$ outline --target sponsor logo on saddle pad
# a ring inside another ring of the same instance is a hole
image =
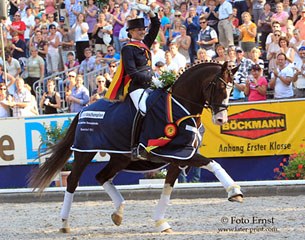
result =
[[[81,113],[79,119],[87,118],[98,119],[103,119],[105,114],[105,112],[103,111],[85,111]]]
[[[228,123],[221,127],[221,133],[223,134],[235,136],[248,139],[256,139],[260,138],[280,132],[285,131],[287,126],[286,125],[286,115],[273,112],[266,111],[254,109],[251,109],[238,113],[230,115],[229,118]]]

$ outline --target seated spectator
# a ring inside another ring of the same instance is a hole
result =
[[[186,64],[190,64],[190,57],[189,52],[188,50],[191,44],[191,37],[186,34],[186,28],[183,24],[180,28],[181,35],[176,39],[176,43],[178,48],[178,52],[184,56],[186,60]]]
[[[269,44],[267,52],[267,59],[269,62],[268,68],[268,72],[271,73],[272,71],[276,66],[276,57],[281,51],[279,44],[279,40],[281,36],[281,32],[278,30],[274,31],[271,44]]]
[[[265,44],[266,50],[268,50],[270,44],[274,39],[274,35],[275,31],[278,32],[280,32],[280,36],[286,36],[286,33],[281,31],[281,27],[279,22],[277,21],[272,21],[271,28],[272,26],[272,32],[267,35],[269,36],[267,36]]]
[[[173,74],[178,74],[179,70],[179,66],[174,62],[173,62],[171,53],[169,52],[171,51],[166,51],[165,54],[165,67],[164,67],[166,71],[171,71],[175,73]]]
[[[178,68],[178,71],[185,69],[187,62],[185,56],[181,54],[178,50],[178,48],[177,43],[172,43],[169,45],[169,49],[172,56],[172,61],[177,64]]]
[[[280,45],[281,52],[285,54],[288,62],[291,63],[295,62],[294,61],[295,52],[293,48],[289,47],[289,42],[287,38],[285,37],[280,37],[279,40],[279,47]]]
[[[152,46],[151,52],[152,66],[154,67],[156,63],[160,61],[164,63],[165,61],[165,53],[160,47],[159,41],[155,40]]]
[[[68,53],[75,51],[74,50],[74,39],[71,33],[70,33],[68,28],[64,27],[63,29],[63,33],[62,40],[60,43],[61,47],[62,59],[63,63],[66,64],[68,60],[68,56],[67,58]]]
[[[104,97],[108,89],[106,88],[105,83],[106,85],[106,80],[104,76],[97,76],[96,81],[97,88],[93,90],[92,95],[90,98],[90,104],[91,104]]]
[[[289,42],[289,46],[293,48],[295,52],[294,61],[294,65],[297,66],[302,63],[302,60],[300,55],[298,54],[300,53],[299,50],[302,46],[305,46],[305,40],[302,40],[300,36],[300,32],[299,29],[294,29],[293,33],[294,35],[294,40],[292,40]]]
[[[248,97],[248,101],[256,101],[265,100],[268,98],[266,97],[267,91],[268,83],[265,77],[263,75],[262,77],[263,70],[258,63],[251,66],[251,75],[249,75],[246,81],[246,82],[244,90],[245,95]]]
[[[11,116],[10,107],[10,100],[11,102],[9,95],[7,93],[7,88],[5,84],[4,83],[0,83],[0,118],[10,117]]]
[[[31,98],[30,107],[29,105],[27,112],[28,110],[30,115],[31,114],[30,116],[35,116],[39,115],[38,107],[37,105],[37,101],[35,96],[31,94]],[[31,87],[27,84],[24,85],[27,90],[31,92],[32,91]]]
[[[32,106],[32,96],[30,91],[25,87],[25,83],[23,79],[21,78],[17,78],[16,81],[16,90],[13,96],[13,101],[12,99],[11,105],[13,113],[13,117],[20,117],[31,116],[35,115],[30,111],[30,109]]]
[[[250,58],[254,64],[256,64],[260,65],[261,69],[264,69],[264,62],[261,58],[260,60],[261,54],[261,52],[259,48],[256,47],[252,49],[250,53],[251,58]]]
[[[19,36],[17,32],[14,32],[12,35],[13,39],[12,37],[13,42],[12,47],[13,49],[12,54],[13,58],[17,59],[18,60],[22,57],[26,57],[26,44],[24,40],[19,39]]]
[[[75,67],[79,65],[79,63],[76,59],[75,61],[75,56],[73,52],[68,52],[67,55],[67,62],[65,62],[65,70],[67,70]]]
[[[90,48],[86,48],[84,51],[85,59],[81,62],[79,70],[79,74],[84,74],[90,72],[94,70],[95,62],[95,57],[92,56],[92,52]]]
[[[105,60],[110,62],[111,61],[119,61],[120,59],[120,54],[116,52],[115,51],[114,47],[112,45],[108,45],[110,46],[107,46],[107,53],[104,57],[104,61]]]
[[[302,61],[296,65],[295,66],[296,73],[293,79],[294,85],[294,96],[297,98],[304,98],[305,96],[305,46],[303,46],[299,48],[298,53]]]
[[[226,61],[228,60],[228,58],[225,53],[225,49],[224,46],[221,45],[221,44],[217,44],[215,50],[216,50],[216,54],[213,59],[218,62],[222,64]]]
[[[236,66],[236,61],[229,60],[228,63],[227,68],[230,70],[234,69]]]
[[[294,72],[293,69],[290,64],[287,64],[287,58],[285,54],[283,53],[279,53],[276,58],[276,66],[273,70],[273,71],[271,75],[271,79],[269,84],[270,88],[274,89],[274,98],[276,99],[289,98],[293,97],[294,92],[293,94],[292,81],[294,76]]]
[[[211,60],[211,57],[208,55],[206,50],[202,48],[199,48],[197,52],[197,60],[194,62],[198,63],[204,61],[202,62],[209,61]]]
[[[43,95],[40,101],[40,108],[42,108],[44,114],[54,114],[58,113],[57,110],[61,108],[61,102],[60,95],[59,93],[55,91],[55,82],[53,79],[49,79],[47,82],[47,90]]]
[[[14,94],[15,86],[15,80],[16,80],[11,74],[7,73],[6,74],[3,70],[3,65],[0,64],[0,83],[6,84],[6,86],[8,90],[10,95]],[[5,82],[5,74],[7,79],[8,82]]]
[[[235,64],[236,60],[236,47],[233,45],[232,45],[228,47],[227,52],[228,61],[233,61]]]
[[[114,76],[117,71],[117,65],[115,61],[111,61],[113,62],[109,62],[108,65],[108,70],[107,68],[105,75],[104,73],[104,77],[106,78],[106,87],[108,88]]]
[[[67,102],[70,103],[70,112],[75,113],[80,112],[84,106],[86,106],[89,102],[90,99],[89,95],[89,91],[83,84],[83,79],[82,75],[77,75],[75,82],[75,85],[72,90],[70,95],[66,97]]]

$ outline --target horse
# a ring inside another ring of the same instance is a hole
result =
[[[29,186],[40,193],[49,185],[58,172],[65,165],[74,150],[74,158],[72,170],[67,180],[67,186],[61,211],[62,226],[60,231],[64,233],[70,232],[69,216],[74,194],[83,171],[93,158],[97,152],[107,152],[110,156],[110,160],[96,176],[96,180],[101,184],[114,203],[115,209],[111,216],[113,223],[119,226],[122,222],[125,202],[122,196],[111,181],[119,171],[126,170],[141,171],[145,169],[155,169],[167,166],[167,173],[164,186],[153,216],[157,231],[171,233],[172,229],[164,217],[175,182],[184,167],[197,167],[209,170],[215,175],[222,184],[227,192],[229,201],[238,202],[243,202],[243,195],[240,188],[220,165],[214,160],[204,157],[198,152],[198,148],[201,143],[202,135],[199,128],[202,128],[200,116],[204,108],[211,109],[213,124],[222,125],[228,121],[227,110],[230,93],[233,87],[233,76],[239,67],[228,71],[227,63],[221,64],[214,62],[201,62],[191,66],[178,75],[177,79],[171,87],[155,90],[151,94],[147,100],[148,109],[147,114],[157,108],[156,100],[150,100],[151,96],[165,96],[168,105],[176,103],[175,108],[183,109],[182,114],[176,121],[170,118],[177,117],[174,110],[165,110],[167,122],[161,128],[161,137],[164,131],[167,136],[159,138],[157,142],[165,140],[169,141],[157,146],[152,146],[147,156],[147,160],[131,161],[130,154],[130,146],[128,151],[117,151],[106,149],[97,149],[96,145],[87,151],[77,148],[75,142],[85,143],[89,142],[89,147],[95,144],[95,140],[91,141],[93,132],[98,132],[98,138],[101,133],[97,131],[89,131],[84,125],[89,118],[103,118],[107,115],[118,119],[113,112],[127,102],[128,112],[126,116],[128,131],[120,131],[122,124],[102,125],[103,129],[112,128],[112,131],[118,130],[117,134],[126,134],[130,144],[132,118],[136,113],[135,107],[128,97],[122,102],[113,102],[103,99],[85,108],[82,112],[78,113],[71,123],[65,136],[61,141],[49,149],[50,157],[38,168],[34,169],[29,180]],[[174,155],[162,154],[163,149],[169,149],[172,143],[176,143],[172,147],[179,150],[178,156]],[[105,105],[110,106],[110,110],[105,113],[91,111],[93,107]],[[146,116],[143,126],[142,131],[157,132],[155,128],[144,124],[151,118]],[[182,137],[182,143],[178,144],[176,140],[187,131],[187,137]],[[188,138],[191,144],[183,142]],[[175,109],[172,105],[168,109]],[[165,109],[163,104],[160,109]],[[185,151],[188,155],[183,155]]]

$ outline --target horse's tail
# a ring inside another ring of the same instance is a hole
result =
[[[72,154],[72,150],[70,148],[72,145],[74,140],[76,128],[78,121],[78,113],[73,120],[64,137],[60,142],[53,146],[49,148],[47,152],[42,155],[51,154],[41,166],[33,171],[29,179],[29,186],[33,188],[33,192],[34,191],[39,188],[38,192],[41,193],[47,187],[48,187],[51,182],[54,178],[58,171],[62,169]]]

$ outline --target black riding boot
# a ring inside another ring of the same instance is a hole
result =
[[[143,122],[144,118],[144,117],[140,112],[138,109],[133,122],[132,130],[131,143],[131,160],[135,160],[146,159],[140,155],[138,146]]]

